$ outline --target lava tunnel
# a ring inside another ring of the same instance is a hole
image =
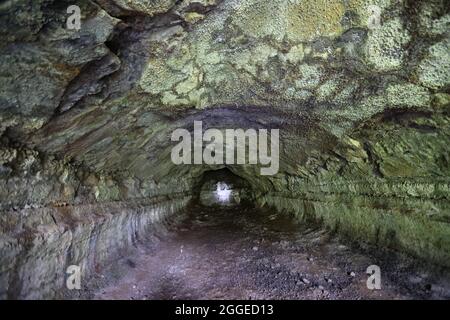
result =
[[[0,300],[53,299],[233,300],[368,299],[450,299],[450,5],[443,0],[61,0],[3,0],[0,4]]]
[[[242,204],[250,205],[251,197],[251,192],[249,184],[245,180],[231,172],[230,170],[225,168],[211,171],[206,171],[203,175],[197,188],[198,194],[193,197],[193,202],[201,205],[207,207],[236,206]]]

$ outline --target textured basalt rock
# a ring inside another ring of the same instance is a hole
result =
[[[0,294],[4,297],[54,296],[62,280],[58,275],[57,287],[52,287],[50,278],[63,273],[69,256],[90,265],[94,256],[113,255],[114,248],[126,248],[136,229],[133,223],[143,226],[157,225],[149,199],[161,199],[161,217],[170,215],[193,195],[206,172],[226,168],[248,183],[248,191],[258,203],[316,220],[359,241],[388,246],[448,267],[450,263],[450,146],[450,56],[450,8],[445,0],[418,1],[406,0],[275,0],[95,1],[11,0],[0,3],[0,204],[2,249]],[[176,166],[170,161],[171,133],[176,128],[192,129],[193,120],[202,120],[205,128],[280,128],[280,172],[272,177],[261,177],[256,166]],[[79,4],[82,15],[81,31],[69,30],[64,26],[69,4]],[[85,246],[95,228],[104,239],[96,248],[75,249],[73,240]],[[367,27],[371,14],[368,5],[378,5],[381,11],[381,25],[374,29]],[[54,221],[48,217],[67,209],[67,219],[80,215],[81,223],[65,227],[64,219]],[[29,281],[24,278],[27,268],[39,268],[39,276]],[[48,256],[55,263],[39,264],[39,259]],[[120,244],[110,237],[120,233]],[[20,227],[28,221],[32,228]],[[40,293],[40,283],[47,283]]]
[[[179,195],[178,199],[168,200],[148,198],[144,200],[87,205],[67,206],[54,208],[26,209],[11,213],[3,212],[1,222],[1,231],[3,235],[0,241],[0,299],[34,299],[60,297],[65,291],[66,270],[71,264],[81,267],[83,278],[101,270],[102,266],[113,261],[138,241],[150,240],[149,235],[164,229],[168,217],[186,205],[190,198]]]

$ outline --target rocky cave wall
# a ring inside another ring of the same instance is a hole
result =
[[[274,176],[260,176],[256,166],[227,166],[229,170],[249,183],[257,203],[295,214],[301,219],[314,219],[353,239],[402,251],[444,266],[450,266],[450,47],[450,6],[447,0],[414,1],[410,0],[222,0],[94,1],[10,0],[0,3],[0,245],[0,297],[35,297],[56,295],[68,264],[83,264],[88,274],[129,246],[151,226],[156,226],[189,202],[203,174],[226,166],[176,166],[170,161],[171,133],[176,128],[192,128],[193,120],[202,120],[205,128],[280,128],[280,172]],[[74,3],[82,9],[81,30],[66,29],[67,7]],[[377,5],[381,11],[381,25],[369,29],[370,5]]]

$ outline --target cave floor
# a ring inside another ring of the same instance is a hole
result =
[[[132,254],[122,258],[90,280],[78,298],[109,299],[390,299],[441,298],[450,296],[449,286],[443,284],[427,271],[420,271],[416,263],[394,256],[371,255],[368,248],[362,249],[346,244],[324,229],[316,226],[306,226],[295,222],[291,217],[253,209],[237,208],[212,208],[196,207],[191,209],[181,221],[172,224],[167,231],[159,233],[153,240],[138,245]],[[366,284],[368,277],[366,270],[368,266],[374,264],[381,265],[381,290],[369,290]]]

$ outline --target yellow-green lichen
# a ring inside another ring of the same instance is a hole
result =
[[[299,66],[299,72],[300,78],[295,81],[296,88],[307,89],[312,89],[316,88],[319,84],[323,75],[323,67],[320,65],[303,64]]]
[[[304,48],[302,44],[298,44],[298,45],[293,46],[286,55],[286,59],[291,63],[296,64],[303,60],[303,59],[305,55]]]
[[[188,75],[185,74],[180,71],[176,72],[171,69],[162,60],[158,59],[151,59],[142,74],[139,85],[144,92],[154,94],[158,94],[165,91],[171,90],[173,86],[177,83],[182,81],[186,79]]]
[[[430,105],[431,99],[430,93],[423,87],[408,83],[403,84],[398,84],[389,86],[386,91],[386,102],[390,105],[396,106],[413,107],[426,107]]]
[[[262,1],[256,0],[243,0],[236,7],[231,17],[232,24],[237,26],[247,36],[258,38],[263,38],[267,36],[280,41],[284,38],[286,30],[286,24],[284,16],[286,5],[286,1],[284,0]]]
[[[330,98],[337,89],[339,88],[340,82],[338,78],[333,78],[324,82],[316,91],[316,100],[322,102],[331,100]]]
[[[389,71],[399,69],[403,62],[405,54],[405,48],[411,38],[409,32],[404,28],[403,23],[400,18],[395,18],[382,24],[381,27],[369,31],[367,42],[365,48],[365,56],[367,61],[371,66],[378,71]]]
[[[342,33],[343,30],[340,22],[345,11],[345,8],[342,1],[338,0],[303,0],[301,1],[288,1],[286,13],[286,18],[287,30],[286,35],[289,40],[296,41],[310,41],[321,36],[332,37],[336,36]]]
[[[429,48],[427,56],[421,61],[418,67],[418,71],[417,71],[419,80],[423,85],[432,89],[439,89],[444,87],[450,85],[450,39],[445,39],[445,40],[435,44]]]

